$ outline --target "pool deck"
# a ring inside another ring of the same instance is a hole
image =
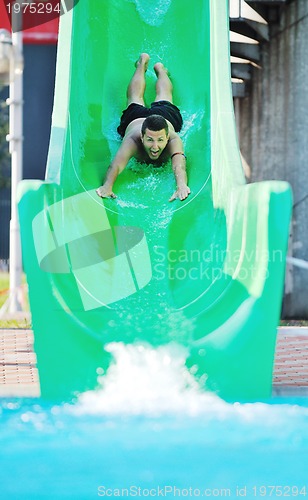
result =
[[[8,329],[1,329],[0,334],[0,397],[39,397],[40,393],[38,372],[36,366],[36,357],[33,348],[33,334],[32,330]],[[279,327],[273,378],[273,396],[308,396],[308,327]]]
[[[278,331],[273,378],[273,396],[308,396],[308,327],[280,327]]]

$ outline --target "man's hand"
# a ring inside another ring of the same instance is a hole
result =
[[[99,187],[96,191],[97,195],[101,197],[102,198],[110,198],[108,197],[115,199],[116,197],[116,196],[113,192],[110,186],[104,184],[103,186]]]
[[[191,192],[189,187],[187,185],[183,185],[183,186],[178,187],[176,191],[174,193],[169,200],[169,202],[173,201],[178,198],[179,199],[182,201],[186,199],[190,193]]]

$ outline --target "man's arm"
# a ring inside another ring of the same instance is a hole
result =
[[[116,196],[112,190],[115,182],[118,176],[125,168],[130,159],[136,154],[137,150],[137,146],[134,140],[130,137],[126,137],[123,141],[108,169],[106,175],[103,185],[96,190],[96,192],[100,197],[105,198],[107,197],[116,198]]]
[[[184,154],[184,150],[182,141],[178,135],[174,135],[176,136],[170,140],[169,144],[169,148],[172,164],[174,174],[177,188],[176,190],[169,200],[169,201],[173,201],[177,198],[182,201],[187,198],[190,193],[190,189],[187,184],[186,162],[186,158]]]

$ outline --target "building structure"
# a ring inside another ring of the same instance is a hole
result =
[[[56,50],[58,27],[58,18],[48,22],[23,31],[24,55],[23,90],[24,101],[23,118],[23,130],[24,134],[23,147],[23,179],[33,178],[44,179],[49,141],[53,101],[56,57]],[[2,269],[7,267],[9,252],[9,225],[11,210],[11,195],[9,186],[0,187],[0,260]],[[9,19],[4,9],[4,4],[0,2],[0,29],[11,30]],[[8,87],[4,87],[0,92],[0,103],[4,106],[9,94]],[[10,173],[10,158],[8,157],[1,166],[1,172]],[[4,113],[6,109],[2,108],[0,112]]]
[[[244,57],[246,62],[232,63],[232,76],[238,78],[233,87],[239,142],[248,181],[253,182],[272,179],[286,180],[292,185],[294,200],[292,225],[290,229],[289,256],[298,260],[298,265],[294,265],[291,258],[287,265],[283,316],[287,318],[308,319],[308,226],[307,222],[308,210],[308,193],[307,188],[308,144],[307,138],[308,124],[308,0],[257,0],[244,2],[237,0],[244,11],[244,4],[254,7],[262,17],[262,22],[256,23],[242,15],[238,19],[230,17],[230,28],[242,34],[252,36],[258,42],[251,45],[243,43],[241,48],[231,43],[231,54]]]

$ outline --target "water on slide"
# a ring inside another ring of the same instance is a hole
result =
[[[270,396],[276,332],[280,309],[291,200],[289,185],[280,181],[245,185],[235,131],[230,78],[227,0],[102,0],[83,0],[61,18],[52,129],[45,181],[22,181],[20,188],[20,213],[24,265],[27,275],[42,396],[51,399],[65,399],[96,385],[97,375],[106,371],[114,359],[107,346],[111,342],[159,345],[175,343],[186,348],[186,364],[202,386],[227,399],[254,399]],[[176,187],[170,163],[159,169],[132,161],[113,186],[118,198],[101,200],[95,193],[120,143],[116,130],[121,113],[126,105],[126,88],[140,52],[150,53],[145,100],[149,105],[155,95],[154,62],[162,61],[169,70],[174,88],[174,102],[181,110],[185,124],[180,134],[184,143],[191,194],[186,201],[167,202]]]

